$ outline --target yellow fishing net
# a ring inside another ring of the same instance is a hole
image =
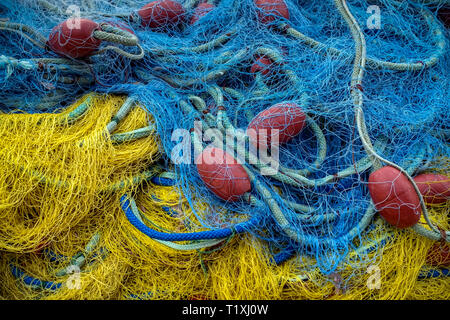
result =
[[[169,244],[149,238],[129,223],[120,205],[120,198],[125,192],[133,194],[144,221],[147,225],[168,232],[185,232],[205,230],[199,219],[207,219],[211,210],[231,214],[219,206],[214,207],[198,198],[189,204],[178,187],[157,185],[145,179],[135,179],[145,172],[157,172],[158,142],[155,135],[120,144],[114,144],[106,127],[125,100],[125,97],[89,94],[60,114],[4,114],[0,123],[0,206],[0,297],[6,299],[329,299],[450,299],[450,277],[423,278],[423,274],[436,268],[428,265],[427,254],[436,243],[409,230],[401,230],[390,226],[377,216],[367,237],[359,240],[358,251],[351,251],[339,271],[327,277],[314,267],[314,258],[296,256],[279,265],[272,263],[267,242],[247,234],[235,234],[206,249],[186,249],[188,241]],[[119,124],[116,133],[128,132],[148,125],[149,120],[145,112],[137,107]],[[443,204],[429,206],[430,219],[441,229],[449,230],[449,201]],[[75,122],[66,121],[69,114],[86,101],[89,106],[85,114]],[[427,226],[423,218],[419,223]]]

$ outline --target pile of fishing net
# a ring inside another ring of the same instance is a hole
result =
[[[450,6],[448,1],[339,0],[329,1],[285,0],[157,0],[149,3],[145,0],[8,0],[0,2],[0,299],[449,299],[450,225],[449,26],[445,16]]]

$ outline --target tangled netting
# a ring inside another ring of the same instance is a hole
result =
[[[153,299],[157,298],[318,299],[331,296],[357,299],[380,298],[449,298],[448,269],[432,267],[429,257],[436,245],[448,255],[449,227],[449,190],[444,190],[447,200],[429,205],[412,178],[424,172],[450,177],[449,74],[450,66],[449,31],[438,17],[449,1],[336,0],[332,1],[194,0],[164,7],[169,0],[154,2],[163,7],[143,10],[148,0],[21,0],[0,2],[0,166],[0,272],[2,276],[1,298],[104,298]],[[387,165],[395,169],[411,184],[413,195],[418,197],[422,214],[409,228],[398,229],[381,218],[369,191],[369,175]],[[253,139],[247,127],[280,128],[279,146],[264,155],[252,151]],[[73,44],[57,26],[68,19],[74,22],[95,21],[86,41]],[[230,155],[240,163],[198,165],[195,160],[212,150],[225,159]],[[69,281],[81,269],[80,289]],[[371,286],[371,270],[380,276]]]

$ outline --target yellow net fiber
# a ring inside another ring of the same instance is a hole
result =
[[[234,235],[207,249],[180,250],[149,238],[130,224],[120,206],[120,197],[125,193],[133,194],[145,224],[163,232],[189,232],[205,230],[198,218],[209,220],[210,212],[219,212],[224,216],[233,214],[196,198],[191,207],[177,187],[161,186],[148,181],[133,183],[133,178],[149,170],[157,171],[155,163],[159,156],[157,139],[153,136],[121,144],[113,144],[106,126],[124,102],[124,97],[89,94],[60,114],[6,114],[0,122],[0,164],[3,169],[0,174],[0,293],[2,299],[365,299],[450,299],[449,277],[422,279],[421,274],[434,269],[425,261],[429,250],[436,243],[409,230],[401,230],[390,226],[379,217],[374,220],[372,230],[358,242],[358,252],[350,252],[345,262],[334,275],[328,276],[313,268],[314,258],[297,256],[280,265],[272,264],[268,243],[247,234]],[[119,125],[115,133],[128,132],[148,125],[150,118],[137,106]],[[449,230],[449,201],[443,204],[429,206],[430,219],[441,229]],[[76,122],[62,121],[77,107],[86,102],[90,105],[86,113]],[[191,244],[186,241],[176,243],[177,246]],[[219,226],[221,221],[209,221]],[[423,216],[420,223],[426,226]],[[80,269],[69,270],[74,265]],[[374,245],[379,249],[371,250]]]
[[[79,224],[86,215],[93,214],[90,209],[101,207],[109,193],[108,189],[118,181],[127,180],[145,170],[158,156],[157,142],[151,137],[114,147],[109,138],[105,127],[125,99],[121,97],[90,95],[92,102],[85,115],[73,124],[66,124],[61,120],[86,99],[82,99],[62,114],[13,114],[3,115],[0,124],[0,165],[2,169],[0,176],[0,248],[13,252],[31,252],[58,238],[72,227]],[[136,108],[119,129],[138,128],[145,123],[145,112]]]

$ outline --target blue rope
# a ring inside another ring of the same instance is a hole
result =
[[[163,211],[167,212],[169,216],[174,217],[178,216],[177,215],[177,214],[172,208],[163,206],[163,208],[162,206]]]
[[[172,179],[168,178],[165,178],[156,176],[151,179],[151,181],[152,183],[160,186],[174,186],[176,185],[176,181]]]
[[[157,231],[150,228],[140,221],[136,215],[140,213],[134,213],[127,195],[125,195],[120,198],[121,207],[130,223],[137,229],[146,235],[153,239],[168,241],[181,241],[198,240],[215,239],[226,238],[230,236],[234,233],[242,233],[257,225],[259,220],[259,216],[254,217],[248,221],[237,224],[233,227],[207,231],[188,233],[166,233]]]
[[[17,267],[11,263],[10,264],[10,268],[12,273],[16,278],[20,279],[27,285],[40,288],[54,291],[62,287],[62,283],[56,283],[49,281],[43,281],[25,274],[25,272],[21,270]]]
[[[128,300],[144,300],[155,297],[154,296],[154,295],[150,290],[149,292],[140,294],[134,294],[132,293],[128,295],[125,295],[124,298]]]
[[[446,276],[450,276],[450,274],[449,269],[443,268],[441,269],[433,269],[423,273],[419,274],[419,279],[436,278]]]
[[[66,260],[70,259],[66,256],[61,254],[56,253],[49,249],[44,249],[44,254],[49,258],[50,262],[55,262],[59,263],[64,261],[68,261]]]

